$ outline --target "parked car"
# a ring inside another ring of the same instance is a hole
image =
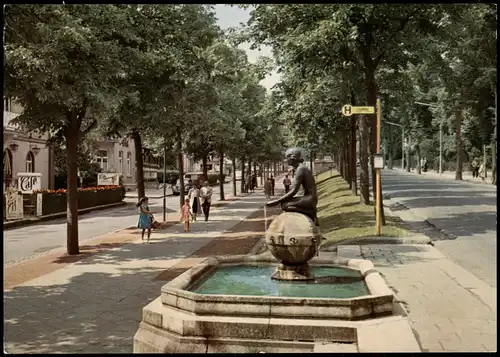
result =
[[[173,195],[180,195],[180,179],[178,179],[176,183],[176,184],[171,186]],[[187,179],[184,182],[184,193],[187,194],[191,188],[192,186]]]
[[[203,174],[204,173],[198,172],[190,172],[184,174],[184,188],[185,194],[187,194],[193,185],[189,183],[189,182],[201,184],[199,181]],[[174,195],[180,195],[180,179],[178,179],[175,184],[176,185],[172,185],[172,191]]]

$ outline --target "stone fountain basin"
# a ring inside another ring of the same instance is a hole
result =
[[[393,301],[394,297],[392,292],[370,261],[359,259],[349,259],[338,257],[332,260],[315,258],[308,263],[312,266],[345,267],[357,270],[362,274],[370,294],[363,296],[351,298],[309,298],[265,296],[201,294],[188,290],[191,286],[213,273],[218,267],[240,265],[275,265],[279,262],[269,253],[258,255],[221,256],[208,258],[162,287],[161,292],[161,300],[162,304],[179,310],[198,315],[243,316],[270,318],[274,317],[279,318],[283,317],[335,319],[346,320],[356,320],[391,314],[393,310]]]

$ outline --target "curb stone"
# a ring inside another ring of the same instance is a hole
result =
[[[62,218],[66,217],[67,213],[66,211],[61,212],[43,216],[37,217],[26,218],[21,220],[3,222],[3,229],[6,230],[37,224],[41,222],[56,219]],[[116,203],[88,208],[84,209],[78,210],[78,215],[82,215],[94,211],[103,210],[123,206],[130,204],[128,202],[122,201]]]
[[[369,237],[351,238],[347,239],[337,242],[327,242],[321,247],[321,251],[336,252],[339,245],[375,245],[398,244],[417,244],[422,245],[429,244],[432,242],[430,238],[424,235],[416,235],[407,238],[393,237]]]
[[[403,220],[406,223],[411,225],[415,223],[409,222],[403,219],[391,209],[402,207],[404,211],[409,211],[409,213],[419,221],[426,224],[432,228],[436,230],[446,238],[440,239],[435,239],[430,238],[431,241],[442,240],[452,240],[457,239],[457,236],[449,233],[433,224],[431,221],[415,214],[412,209],[403,203],[396,201],[392,204],[390,203],[386,205],[384,200],[384,207],[388,208],[392,214],[397,216]],[[393,201],[393,200],[389,198],[388,201]]]

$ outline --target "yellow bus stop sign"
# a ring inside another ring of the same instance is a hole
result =
[[[342,107],[342,114],[345,116],[350,116],[354,114],[374,114],[376,109],[372,106],[352,106],[348,104],[347,104]]]

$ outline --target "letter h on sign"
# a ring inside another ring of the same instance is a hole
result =
[[[351,116],[352,114],[352,110],[351,105],[344,105],[342,108],[342,114],[345,116]]]

